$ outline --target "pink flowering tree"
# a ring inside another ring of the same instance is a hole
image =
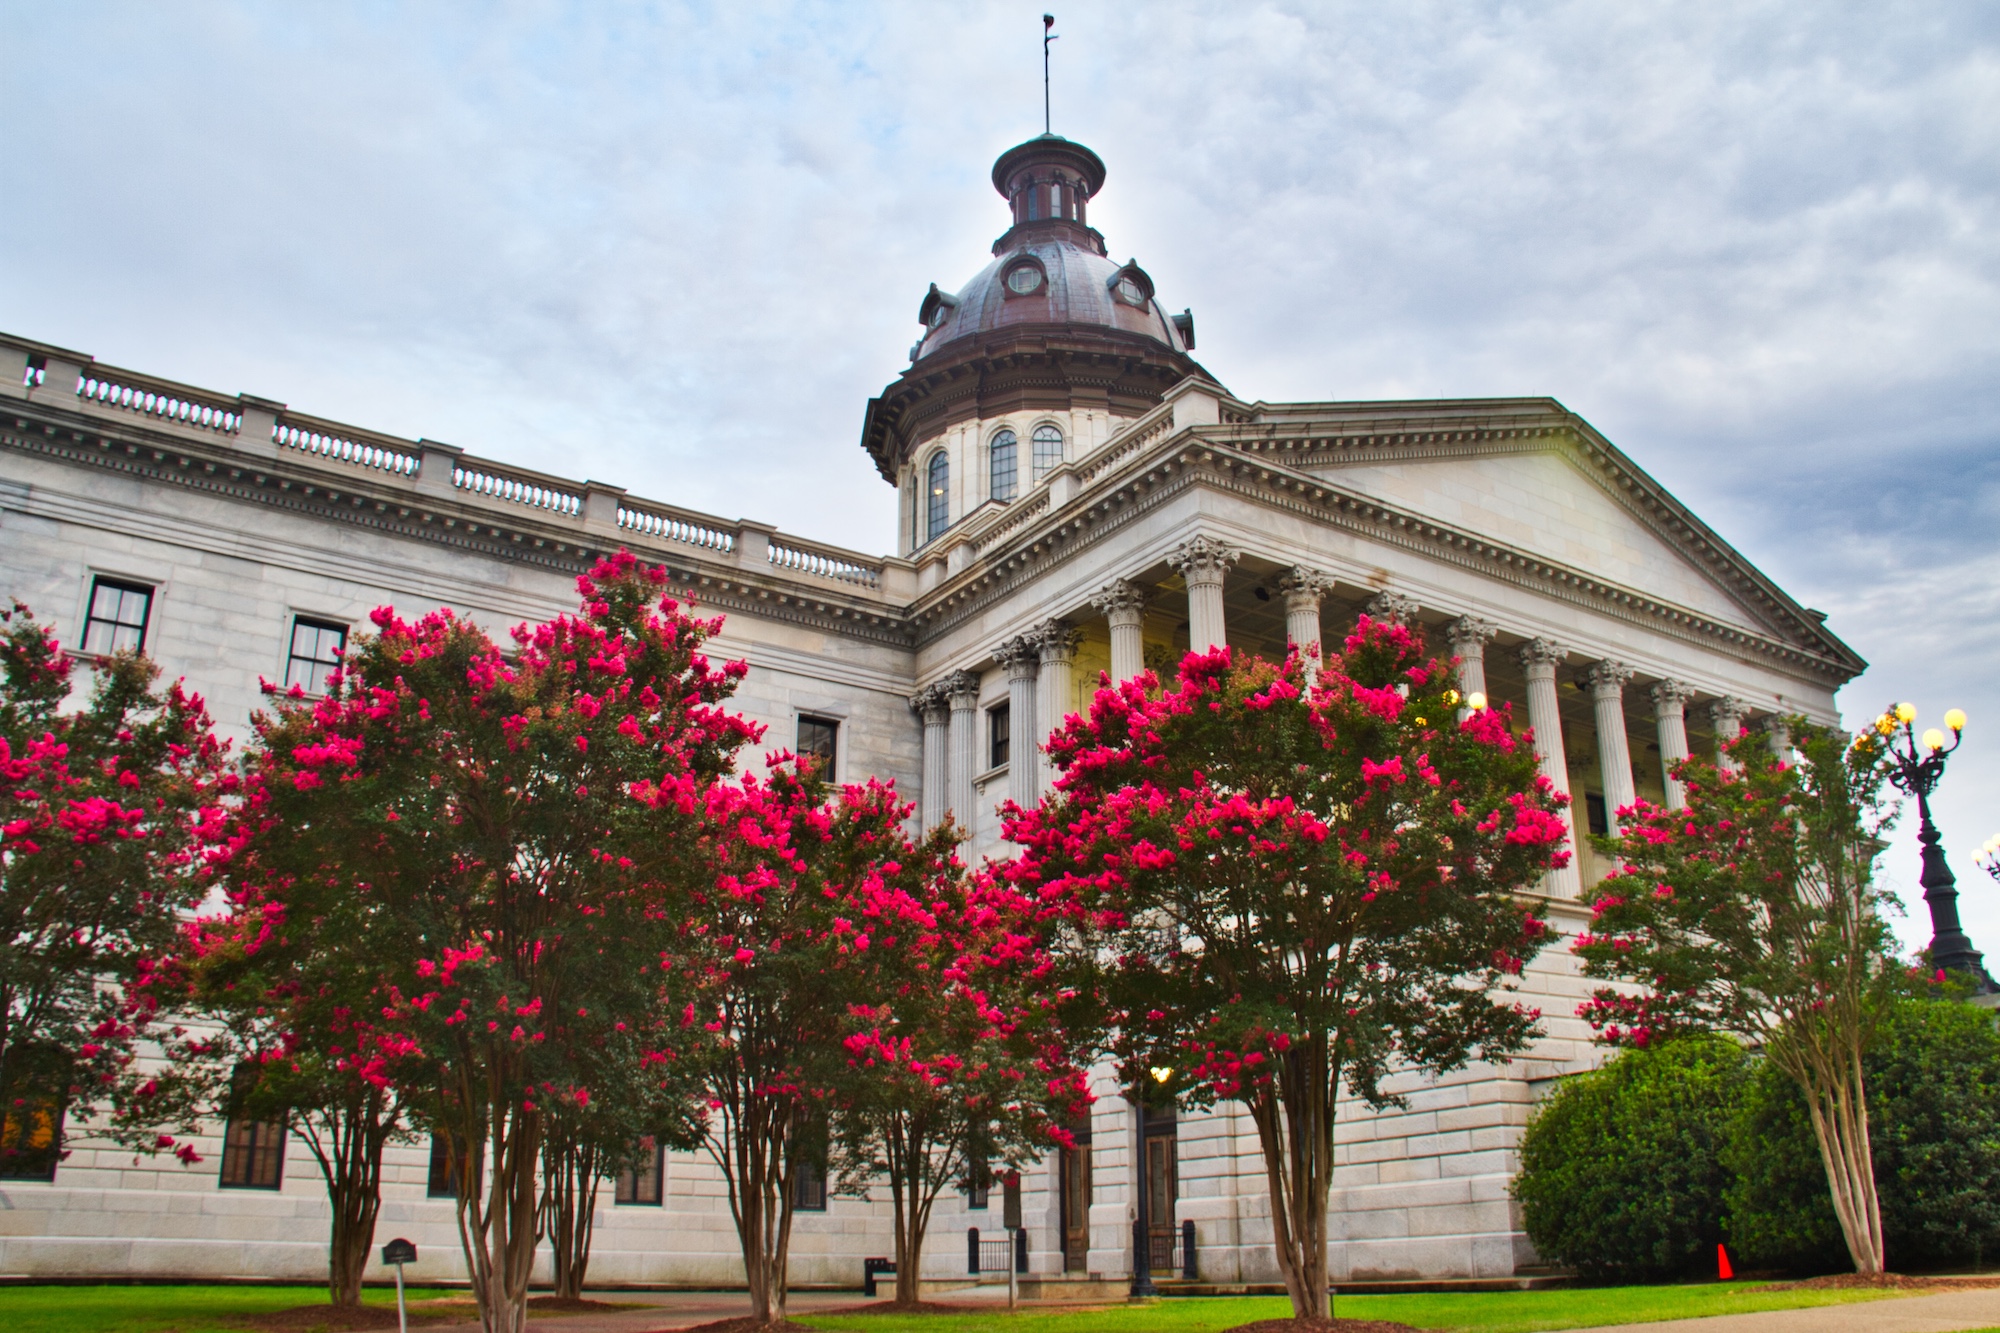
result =
[[[1330,1308],[1327,1217],[1339,1085],[1376,1107],[1397,1101],[1383,1083],[1393,1071],[1447,1071],[1476,1058],[1503,1060],[1533,1036],[1539,1014],[1508,1001],[1511,980],[1544,944],[1548,929],[1518,895],[1566,857],[1560,799],[1538,775],[1529,739],[1512,733],[1505,711],[1477,711],[1461,722],[1448,662],[1427,657],[1411,631],[1364,618],[1310,687],[1301,661],[1234,660],[1227,649],[1185,657],[1176,688],[1163,691],[1150,674],[1098,691],[1086,716],[1071,718],[1048,742],[1059,777],[1038,808],[1013,813],[1008,833],[1025,848],[1013,873],[1025,890],[1073,894],[1111,961],[1102,985],[1127,1080],[1143,1086],[1170,1070],[1165,1091],[1188,1102],[1242,1101],[1257,1125],[1271,1197],[1276,1256],[1298,1319],[1326,1319]]]
[[[225,782],[222,753],[201,699],[173,684],[159,691],[156,667],[140,655],[121,653],[97,662],[89,695],[80,711],[58,711],[70,692],[73,665],[47,628],[18,603],[0,614],[0,1157],[14,1174],[55,1169],[66,1128],[90,1121],[130,1066],[145,1015],[124,1004],[124,988],[138,979],[141,961],[172,941],[180,918],[202,900],[193,861],[203,809]]]
[[[1643,1046],[1685,1031],[1725,1032],[1756,1046],[1803,1091],[1841,1229],[1857,1272],[1883,1271],[1884,1241],[1869,1138],[1863,1056],[1910,975],[1898,961],[1872,868],[1895,810],[1884,802],[1885,748],[1875,731],[1857,739],[1792,718],[1795,755],[1781,760],[1748,734],[1726,741],[1730,769],[1693,757],[1675,767],[1687,793],[1685,809],[1668,810],[1642,802],[1621,813],[1621,837],[1603,843],[1622,863],[1600,883],[1591,926],[1573,945],[1589,976],[1637,984],[1603,987],[1579,1010],[1607,1044]]]
[[[622,553],[579,580],[581,611],[517,631],[512,655],[448,611],[407,623],[387,610],[350,650],[326,699],[283,704],[252,757],[253,789],[214,853],[248,937],[241,948],[278,976],[284,952],[323,941],[315,923],[339,921],[354,955],[373,969],[369,1044],[360,1071],[397,1096],[446,1146],[457,1191],[459,1229],[483,1325],[491,1333],[520,1333],[535,1249],[547,1223],[538,1170],[556,1107],[580,1107],[629,1083],[628,1070],[652,1069],[663,1091],[679,1068],[659,1045],[659,995],[671,960],[661,948],[675,933],[665,890],[648,873],[674,872],[676,861],[637,865],[645,849],[693,843],[705,790],[725,775],[755,728],[722,708],[744,668],[712,666],[702,651],[717,622],[692,619],[664,591],[664,575]]]
[[[1079,1002],[1049,946],[1066,932],[1067,900],[1039,898],[991,872],[965,873],[949,853],[957,831],[945,826],[920,850],[932,871],[921,879],[922,897],[880,902],[871,883],[844,908],[854,930],[840,969],[848,1006],[847,1075],[839,1085],[835,1123],[838,1167],[844,1189],[864,1194],[873,1180],[887,1179],[895,1240],[897,1305],[918,1303],[924,1242],[935,1202],[947,1188],[989,1187],[998,1171],[1018,1168],[1058,1147],[1074,1146],[1069,1129],[1089,1114],[1087,1028],[1074,1023]]]
[[[705,873],[675,906],[681,925],[673,1001],[686,1036],[681,1057],[698,1080],[708,1108],[702,1144],[722,1174],[745,1265],[754,1321],[784,1320],[789,1246],[802,1168],[826,1169],[830,1120],[839,1110],[838,1092],[849,1073],[847,1038],[856,1030],[851,1008],[876,947],[894,948],[929,928],[924,915],[952,868],[949,836],[914,841],[905,830],[910,807],[887,785],[875,782],[835,789],[810,765],[780,754],[765,774],[708,790],[703,806]],[[660,856],[681,859],[690,849],[662,844]],[[680,794],[661,790],[654,801],[683,801]]]

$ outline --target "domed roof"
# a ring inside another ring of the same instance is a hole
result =
[[[954,295],[927,297],[921,316],[928,327],[912,358],[919,360],[957,340],[1024,325],[1095,325],[1150,337],[1176,352],[1190,351],[1186,338],[1154,297],[1152,280],[1134,263],[1119,264],[1063,235],[1022,236]]]

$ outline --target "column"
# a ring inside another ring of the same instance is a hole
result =
[[[1111,647],[1111,677],[1116,684],[1140,674],[1144,670],[1142,629],[1145,600],[1144,590],[1129,581],[1117,580],[1092,597],[1092,605],[1106,617],[1109,626]]]
[[[1649,694],[1656,716],[1657,739],[1661,753],[1662,773],[1666,807],[1672,811],[1686,806],[1685,787],[1673,777],[1673,768],[1689,755],[1684,711],[1693,694],[1692,686],[1670,679],[1663,679],[1650,686]]]
[[[950,734],[949,777],[950,810],[961,828],[970,831],[975,820],[973,778],[977,768],[977,711],[980,679],[971,672],[960,671],[947,678],[940,687],[948,697]]]
[[[1420,607],[1414,600],[1402,594],[1392,591],[1383,591],[1370,598],[1364,608],[1370,619],[1376,622],[1409,625]]]
[[[1191,651],[1206,652],[1226,645],[1224,617],[1224,581],[1227,569],[1237,561],[1240,554],[1219,540],[1205,536],[1197,536],[1175,550],[1169,559],[1170,566],[1183,577],[1187,585]]]
[[[948,700],[942,686],[934,685],[921,691],[910,699],[911,707],[919,713],[922,726],[922,767],[921,812],[923,828],[927,831],[942,821],[948,806],[948,719]]]
[[[1036,686],[1040,663],[1039,645],[1034,636],[1026,635],[1007,640],[997,651],[996,656],[1006,670],[1009,684],[1008,795],[1017,805],[1032,805],[1036,798]]]
[[[1764,734],[1771,752],[1780,762],[1791,763],[1792,751],[1788,724],[1784,715],[1775,714],[1759,720],[1758,727]]]
[[[1747,708],[1743,701],[1731,696],[1724,696],[1711,702],[1706,711],[1717,740],[1716,764],[1722,771],[1738,771],[1739,767],[1722,749],[1723,742],[1735,739],[1741,732],[1743,715]]]
[[[1633,674],[1631,668],[1613,660],[1601,660],[1590,667],[1587,678],[1594,706],[1598,752],[1606,809],[1606,822],[1610,834],[1615,837],[1620,833],[1618,811],[1633,804],[1636,795],[1623,707],[1622,690]]]
[[[1040,646],[1040,676],[1037,687],[1038,716],[1035,749],[1038,797],[1049,789],[1055,775],[1044,748],[1050,735],[1063,724],[1074,704],[1074,658],[1080,636],[1079,631],[1065,621],[1053,619],[1044,622],[1037,635]]]
[[[1453,654],[1459,659],[1457,673],[1459,691],[1469,700],[1474,695],[1486,696],[1488,692],[1484,667],[1484,648],[1496,635],[1497,627],[1485,620],[1470,616],[1461,616],[1449,623],[1446,632]],[[1471,711],[1469,702],[1461,711],[1461,718]]]
[[[1528,713],[1543,776],[1547,778],[1554,790],[1565,795],[1569,792],[1555,675],[1566,651],[1548,640],[1536,637],[1520,648],[1520,660],[1526,676]],[[1566,807],[1562,815],[1569,827],[1571,859],[1566,867],[1548,872],[1544,880],[1544,891],[1554,897],[1577,897],[1580,892],[1579,852],[1575,840],[1575,820]]]
[[[1322,598],[1332,584],[1332,579],[1321,571],[1295,566],[1279,577],[1278,585],[1284,600],[1288,644],[1299,651],[1308,681],[1316,680],[1323,652],[1323,631],[1320,612]]]

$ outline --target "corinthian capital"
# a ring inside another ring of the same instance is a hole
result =
[[[1618,698],[1634,674],[1632,668],[1616,660],[1604,659],[1591,665],[1585,675],[1594,699]]]
[[[1713,731],[1721,738],[1732,739],[1738,735],[1742,728],[1742,720],[1748,709],[1748,705],[1740,699],[1730,696],[1724,696],[1710,702],[1705,711]]]
[[[1322,571],[1296,565],[1279,576],[1277,583],[1288,611],[1314,610],[1335,581]]]
[[[1034,636],[1038,645],[1040,661],[1044,664],[1064,662],[1073,659],[1081,638],[1081,632],[1064,620],[1052,618],[1042,623],[1037,629]]]
[[[1222,541],[1205,535],[1198,535],[1176,549],[1168,558],[1169,565],[1189,583],[1220,583],[1229,566],[1237,562],[1240,553]]]
[[[1694,695],[1694,688],[1687,683],[1668,678],[1657,681],[1649,687],[1648,694],[1657,715],[1677,714],[1683,711]]]
[[[1449,622],[1446,628],[1447,638],[1456,653],[1461,656],[1470,656],[1468,649],[1476,649],[1483,654],[1483,647],[1497,635],[1498,627],[1486,620],[1471,616],[1461,616]]]
[[[1536,637],[1521,645],[1518,652],[1520,664],[1532,674],[1536,668],[1552,669],[1565,661],[1567,654],[1566,649],[1546,638]]]
[[[1145,591],[1139,586],[1127,580],[1120,579],[1113,582],[1092,596],[1091,604],[1101,614],[1114,621],[1127,616],[1135,617],[1143,613],[1147,600]]]
[[[1407,625],[1415,615],[1419,608],[1414,600],[1402,594],[1392,591],[1383,591],[1370,598],[1365,607],[1365,611],[1373,621]]]
[[[948,698],[951,709],[955,711],[969,711],[977,708],[980,684],[979,677],[970,671],[958,671],[947,677],[940,685]]]
[[[1037,636],[1031,634],[1013,637],[1003,642],[995,651],[996,658],[1008,671],[1010,679],[1025,676],[1032,678],[1038,670],[1040,661],[1040,647]]]

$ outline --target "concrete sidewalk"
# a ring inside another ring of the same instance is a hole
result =
[[[1568,1333],[1860,1333],[1957,1333],[1961,1330],[2000,1328],[2000,1288],[1975,1288],[1932,1294],[1888,1297],[1881,1299],[1797,1309],[1612,1326]]]

